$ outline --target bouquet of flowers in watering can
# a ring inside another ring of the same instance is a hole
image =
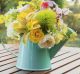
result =
[[[2,16],[0,18],[3,18],[5,22],[5,24],[7,28],[7,33],[8,37],[20,39],[19,53],[16,67],[25,70],[38,71],[43,70],[47,70],[51,68],[51,64],[50,61],[59,50],[69,38],[74,39],[77,35],[75,31],[74,31],[66,25],[63,21],[62,17],[69,14],[67,13],[71,13],[71,11],[69,9],[65,8],[62,9],[58,7],[58,5],[53,1],[47,1],[37,0],[33,0],[29,2],[25,1],[20,1],[19,4],[15,10],[14,8],[9,10],[4,16],[5,18]],[[1,22],[3,23],[2,19],[0,19]]]
[[[63,8],[64,9],[59,8],[57,4],[53,1],[45,1],[37,0],[33,0],[30,2],[19,2],[19,6],[15,9],[10,9],[5,15],[7,30],[7,35],[10,37],[14,38],[18,37],[19,39],[20,35],[23,35],[23,40],[25,43],[25,40],[30,39],[33,43],[37,43],[38,44],[40,48],[50,48],[54,46],[54,45],[59,43],[62,40],[68,38],[66,34],[68,30],[68,27],[67,26],[63,21],[62,17],[68,14],[69,13],[70,13],[69,9]],[[73,34],[76,35],[76,33]]]
[[[70,12],[69,9],[63,8],[64,9],[59,8],[57,4],[53,1],[45,1],[37,0],[33,0],[30,2],[19,2],[19,7],[18,5],[17,9],[10,9],[5,15],[5,20],[7,21],[5,21],[7,28],[7,35],[10,37],[14,38],[18,37],[19,39],[20,35],[23,35],[23,39],[24,37],[23,41],[27,40],[25,39],[30,39],[33,43],[37,43],[38,44],[40,48],[50,48],[54,46],[54,45],[59,43],[62,40],[68,38],[66,34],[68,30],[68,27],[67,26],[63,21],[62,17],[66,15]],[[74,33],[73,37],[77,34],[75,33]]]

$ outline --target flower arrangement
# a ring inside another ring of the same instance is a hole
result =
[[[68,28],[68,27],[63,21],[62,17],[69,14],[67,13],[70,13],[70,10],[66,8],[60,9],[62,8],[59,8],[57,4],[53,1],[49,1],[35,0],[30,1],[32,2],[27,2],[25,1],[21,2],[20,0],[19,5],[16,9],[11,9],[4,15],[5,19],[5,24],[7,28],[7,35],[12,38],[20,38],[21,34],[23,36],[23,40],[26,41],[28,39],[34,43],[37,43],[38,44],[40,48],[50,48],[54,46],[54,45],[59,43],[59,42],[68,38],[67,34]],[[72,38],[77,35],[76,34],[76,33],[73,33]]]

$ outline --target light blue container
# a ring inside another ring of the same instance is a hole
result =
[[[60,49],[64,44],[67,40],[66,38],[66,40],[61,42],[50,49],[43,49],[38,46],[39,45],[32,43],[29,39],[25,45],[23,42],[21,37],[20,47],[19,48],[19,53],[16,66],[17,68],[25,70],[34,71],[49,70],[51,67],[51,61],[50,63],[51,60],[54,56]],[[73,30],[69,28],[69,30],[67,34],[69,37],[70,35],[73,31]]]

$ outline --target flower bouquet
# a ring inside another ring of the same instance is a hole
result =
[[[57,4],[53,1],[47,1],[37,0],[33,0],[29,2],[23,1],[24,2],[20,1],[19,4],[19,6],[15,9],[11,9],[4,15],[5,17],[5,24],[7,28],[7,35],[12,38],[15,38],[20,39],[20,52],[18,57],[17,66],[19,68],[25,70],[34,70],[32,71],[39,70],[46,70],[50,69],[51,66],[50,61],[59,50],[70,37],[74,38],[76,35],[76,34],[72,29],[68,28],[68,27],[63,21],[62,17],[68,14],[69,12],[70,14],[70,10],[66,8],[60,9],[62,8],[59,8]]]

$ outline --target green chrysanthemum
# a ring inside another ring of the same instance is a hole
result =
[[[37,13],[35,18],[39,21],[39,25],[40,24],[42,29],[44,33],[47,33],[48,30],[52,31],[54,29],[54,25],[56,22],[56,13],[53,11],[49,9],[44,9],[46,10],[42,10]]]

